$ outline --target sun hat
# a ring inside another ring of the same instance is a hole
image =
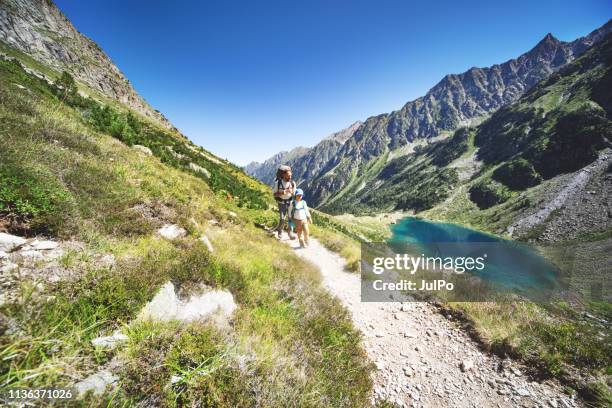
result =
[[[303,190],[298,188],[295,193],[296,196],[301,195],[303,196],[304,194],[303,195]]]

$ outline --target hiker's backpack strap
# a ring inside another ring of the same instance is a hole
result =
[[[296,210],[297,203],[295,199],[293,199],[292,204],[291,219],[293,219],[295,214]]]

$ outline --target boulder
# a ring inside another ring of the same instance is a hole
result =
[[[30,243],[30,245],[31,249],[36,250],[51,250],[56,249],[59,245],[58,243],[54,241],[44,240],[35,240]]]
[[[211,289],[195,294],[184,300],[178,299],[173,282],[167,282],[158,292],[152,300],[143,307],[136,320],[164,321],[179,320],[177,321],[189,322],[209,317],[218,316],[229,317],[237,307],[237,306],[231,293],[227,291]]]
[[[182,228],[175,224],[166,224],[156,231],[158,234],[166,239],[173,240],[186,235],[186,230]]]
[[[189,163],[189,168],[194,171],[198,173],[203,174],[206,178],[210,178],[210,172],[206,169],[192,162]]]
[[[207,247],[208,251],[212,253],[214,250],[212,244],[209,239],[206,235],[202,235],[199,240],[204,243],[205,246]]]
[[[91,342],[94,347],[99,347],[108,349],[112,349],[116,347],[120,343],[128,340],[127,335],[123,334],[121,331],[117,330],[112,335],[108,336],[99,337],[92,340]]]
[[[462,360],[460,364],[460,368],[462,372],[466,372],[472,370],[474,367],[474,363],[470,360]]]
[[[135,150],[139,151],[139,152],[152,157],[153,153],[150,148],[140,145],[134,145],[131,147]]]
[[[75,389],[79,397],[82,397],[90,391],[92,391],[94,396],[98,396],[103,394],[105,390],[109,385],[117,383],[119,379],[119,377],[107,370],[103,370],[96,373],[75,384]]]
[[[0,233],[0,251],[9,252],[18,247],[25,244],[26,240],[21,237],[9,234],[4,233]]]

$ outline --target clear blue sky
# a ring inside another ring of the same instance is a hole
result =
[[[446,74],[461,72],[473,66],[486,66],[515,57],[531,48],[549,31],[562,40],[570,40],[588,33],[612,17],[612,4],[609,0],[480,2],[456,1],[345,1],[323,0],[293,1],[220,1],[104,0],[56,0],[59,6],[81,32],[96,41],[127,76],[140,94],[152,105],[163,113],[192,140],[219,155],[241,165],[253,160],[262,160],[279,151],[301,145],[312,146],[328,134],[369,116],[398,109],[406,102],[422,95]]]

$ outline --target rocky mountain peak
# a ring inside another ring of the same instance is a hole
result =
[[[104,96],[118,101],[164,126],[170,128],[170,123],[157,111],[152,108],[133,88],[125,76],[97,44],[79,32],[51,0],[1,0],[0,5],[0,53],[11,55],[23,53],[53,70],[59,73],[67,70],[76,80]],[[49,76],[48,72],[39,72],[39,75]]]

